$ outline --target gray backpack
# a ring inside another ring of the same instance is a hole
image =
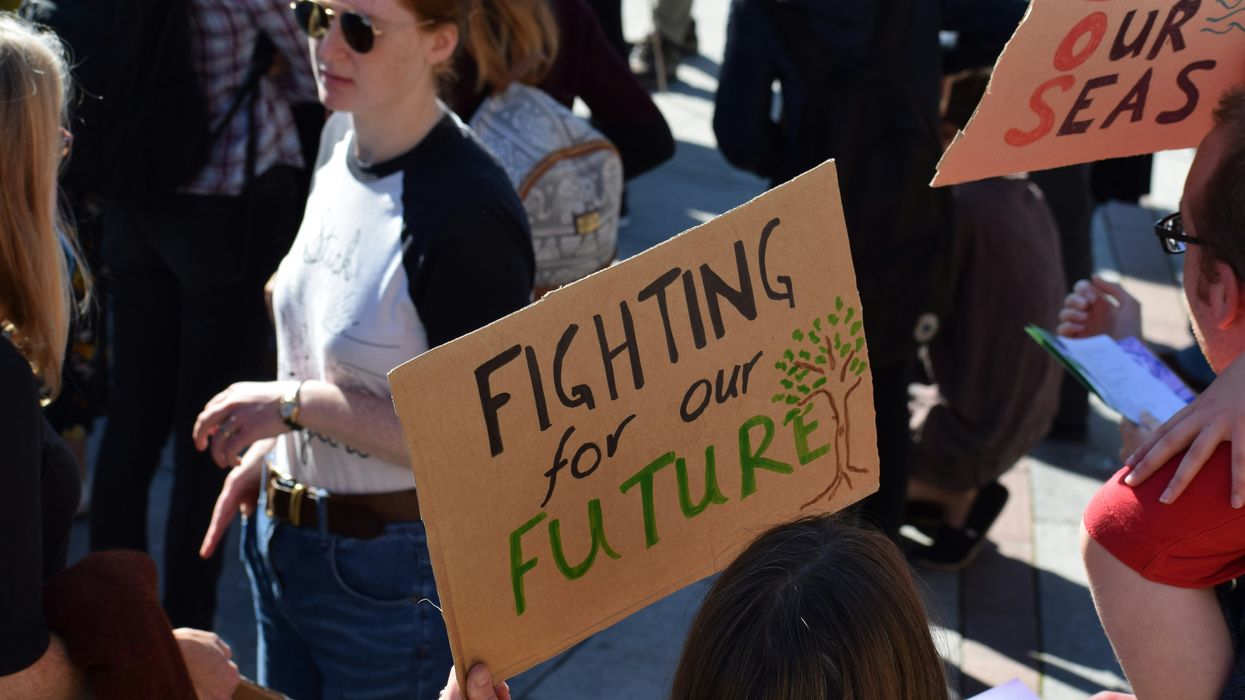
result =
[[[523,202],[531,226],[536,262],[536,288],[555,288],[577,280],[607,266],[615,258],[623,177],[621,160],[615,147],[590,125],[541,90],[516,83],[503,92],[486,99],[470,122],[470,127],[502,165]]]

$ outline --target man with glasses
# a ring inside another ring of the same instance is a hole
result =
[[[1245,573],[1245,510],[1232,508],[1223,491],[1230,478],[1230,443],[1223,443],[1178,502],[1166,486],[1181,460],[1179,455],[1153,477],[1135,486],[1130,467],[1123,468],[1095,495],[1084,516],[1083,555],[1100,619],[1134,691],[1142,698],[1235,698],[1245,687],[1245,676],[1236,661],[1241,637],[1240,593],[1229,593],[1232,581]],[[1165,253],[1184,255],[1183,285],[1198,342],[1212,368],[1220,371],[1245,352],[1245,88],[1225,94],[1215,116],[1215,127],[1202,141],[1186,182],[1181,211],[1159,220],[1154,230]],[[1090,292],[1088,303],[1069,303],[1061,317],[1061,331],[1100,332],[1140,313],[1134,302],[1124,294],[1115,306],[1106,294]]]

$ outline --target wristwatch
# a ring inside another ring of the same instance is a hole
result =
[[[281,398],[278,406],[279,415],[283,423],[293,431],[303,430],[303,426],[298,422],[301,413],[300,394],[303,383],[300,381],[294,391],[286,395]]]

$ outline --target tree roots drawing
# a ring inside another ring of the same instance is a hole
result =
[[[802,506],[801,511],[821,501],[832,501],[844,484],[849,489],[854,488],[851,475],[868,472],[851,463],[851,433],[850,398],[863,382],[863,375],[869,366],[859,356],[864,347],[863,325],[854,308],[845,306],[840,296],[836,301],[836,312],[814,320],[808,330],[795,330],[791,336],[797,347],[787,349],[774,367],[784,374],[780,380],[783,391],[773,396],[772,402],[791,406],[784,418],[783,425],[807,416],[814,406],[818,397],[823,397],[830,410],[833,423],[833,440],[831,445],[833,468],[830,482],[824,490]]]

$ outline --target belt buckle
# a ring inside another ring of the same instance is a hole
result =
[[[288,519],[291,524],[297,527],[301,525],[301,504],[307,492],[307,487],[301,483],[295,483],[291,491],[288,512]]]
[[[276,514],[274,506],[275,494],[279,487],[283,490],[288,490],[290,498],[284,519],[294,526],[301,526],[301,505],[308,492],[309,487],[271,468],[266,487],[267,496],[266,513],[269,518],[275,518]]]

